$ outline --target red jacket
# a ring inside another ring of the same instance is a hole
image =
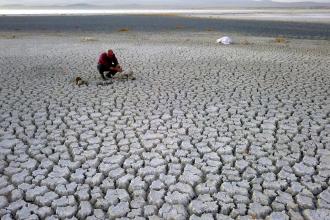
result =
[[[106,54],[105,52],[101,54],[99,58],[98,64],[101,64],[106,66],[107,67],[113,67],[117,65],[118,65],[118,61],[116,57],[115,56],[114,54],[111,58],[109,56],[108,58],[107,52]]]

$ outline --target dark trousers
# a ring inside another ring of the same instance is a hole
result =
[[[116,74],[117,72],[118,71],[110,70],[110,68],[104,65],[100,64],[99,65],[98,63],[97,68],[102,78],[105,79],[105,76],[107,77],[110,78]],[[106,75],[104,75],[104,72],[107,72]],[[116,66],[111,66],[114,67]]]

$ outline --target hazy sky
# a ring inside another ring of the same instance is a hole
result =
[[[34,5],[63,4],[63,5],[70,4],[82,3],[106,5],[109,4],[130,4],[134,3],[139,4],[139,3],[144,4],[184,4],[199,3],[203,4],[203,1],[199,0],[110,0],[112,1],[106,0],[0,0],[0,5],[9,4],[19,4]],[[271,0],[274,2],[303,2],[301,1],[315,2],[330,3],[330,0]],[[228,0],[206,0],[205,2],[209,2],[222,4],[220,3],[224,1],[228,2]],[[269,0],[232,0],[233,4],[236,1],[242,2],[255,1],[271,1]]]

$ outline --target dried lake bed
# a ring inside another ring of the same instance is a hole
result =
[[[59,31],[39,30],[34,31],[18,30],[1,31],[0,38],[0,214],[2,219],[226,219],[330,219],[330,213],[330,88],[329,41],[291,38],[282,43],[275,43],[275,37],[233,35],[235,44],[227,46],[215,45],[215,39],[225,33],[216,31],[171,30],[111,32],[107,33],[91,31]],[[111,47],[125,68],[133,70],[137,79],[133,81],[116,81],[107,85],[99,85],[100,78],[96,69],[97,55]],[[89,82],[88,86],[76,87],[72,81],[78,75]]]

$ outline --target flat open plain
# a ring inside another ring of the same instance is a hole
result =
[[[140,32],[136,31],[105,33],[32,33],[18,32],[1,32],[0,37],[0,211],[1,219],[218,219],[296,219],[330,219],[330,84],[329,41],[304,40],[290,39],[285,43],[275,43],[274,38],[234,36],[235,45],[225,46],[215,44],[215,40],[222,33],[181,31],[163,32]],[[137,81],[116,81],[108,85],[98,85],[100,78],[96,69],[98,54],[112,47],[124,68],[134,70]],[[80,76],[89,82],[88,86],[76,87],[72,81],[75,76]]]

